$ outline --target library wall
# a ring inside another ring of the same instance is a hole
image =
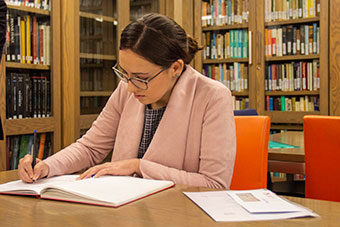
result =
[[[329,80],[330,80],[329,87],[329,105],[330,109],[329,114],[331,115],[340,116],[340,61],[339,56],[340,50],[340,46],[339,42],[340,38],[340,0],[330,0],[330,12],[329,16],[330,20],[329,28],[330,26],[329,39]]]

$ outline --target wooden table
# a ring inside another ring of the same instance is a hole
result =
[[[303,163],[305,162],[304,155],[304,139],[303,132],[302,132],[288,131],[290,132],[286,132],[274,134],[270,135],[269,141],[270,140],[276,142],[283,143],[296,146],[299,146],[299,148],[291,148],[273,149],[269,149],[268,152],[268,160],[280,161],[297,162]]]
[[[288,195],[303,196],[304,198],[305,190],[305,185],[303,180],[295,181],[294,178],[294,174],[305,174],[305,166],[304,143],[304,136],[302,132],[289,131],[270,135],[270,140],[276,142],[283,143],[300,147],[296,148],[268,149],[268,172],[274,172],[287,173],[285,181],[280,180],[272,183],[273,178],[268,181],[268,188],[280,194]]]
[[[184,195],[182,191],[205,191],[211,189],[180,185],[176,185],[175,187],[118,208],[112,208],[46,200],[41,200],[33,197],[0,195],[0,227],[15,226],[47,226],[49,227],[58,226],[131,226],[135,227],[142,226],[146,227],[163,226],[186,226],[190,227],[211,226],[307,226],[335,226],[340,223],[340,203],[291,197],[285,197],[290,200],[309,208],[320,215],[322,218],[307,218],[291,219],[271,221],[248,222],[232,223],[218,223],[214,221],[203,211]],[[9,171],[5,172],[0,172],[0,184],[17,179],[16,171]]]

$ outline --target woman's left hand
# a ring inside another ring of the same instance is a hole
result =
[[[140,176],[142,175],[140,171],[140,160],[138,159],[127,159],[129,160],[125,160],[114,162],[108,162],[90,168],[78,177],[77,180],[79,180],[92,177],[96,178],[105,175],[114,175],[127,176],[132,175],[135,173]]]

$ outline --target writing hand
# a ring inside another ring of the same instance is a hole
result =
[[[33,160],[32,156],[27,154],[24,158],[20,159],[18,169],[18,175],[21,180],[28,183],[32,183],[32,182],[44,177],[48,175],[49,171],[49,167],[41,160],[40,159],[36,159],[36,164],[33,170],[32,167],[32,160]]]
[[[95,166],[89,169],[79,176],[78,179],[79,180],[92,177],[96,178],[105,175],[116,175],[127,176],[131,175],[135,173],[140,176],[142,175],[140,171],[140,160],[138,159],[127,159],[129,160],[125,160],[114,162],[106,162],[106,163]]]

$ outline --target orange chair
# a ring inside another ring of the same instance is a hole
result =
[[[303,119],[304,134],[305,150],[305,171],[306,175],[305,186],[305,194],[306,198],[320,199],[340,202],[340,123],[340,117],[322,116],[305,116]]]
[[[267,173],[268,151],[268,146],[270,126],[270,118],[267,116],[235,116],[237,147],[236,157],[233,175],[230,189],[235,190],[267,188]]]

